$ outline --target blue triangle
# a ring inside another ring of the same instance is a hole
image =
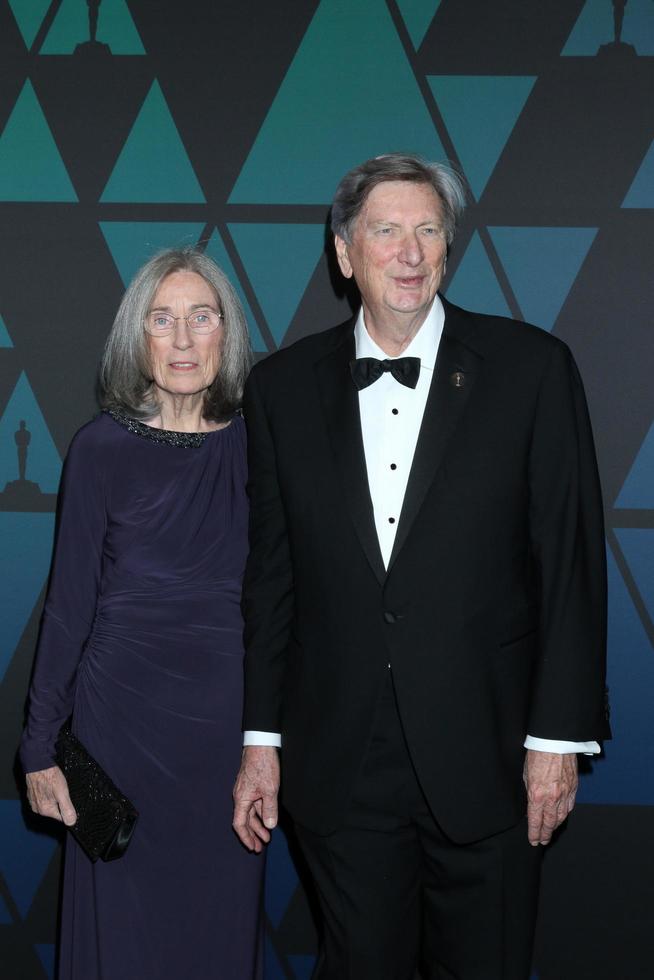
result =
[[[204,203],[205,199],[158,82],[155,80],[134,123],[101,198],[101,202],[176,203]]]
[[[6,201],[47,201],[76,202],[77,196],[30,81],[27,79],[0,138],[0,199]]]
[[[48,575],[52,550],[55,518],[53,513],[0,513],[0,531],[2,542],[0,553],[0,577],[4,583],[0,596],[0,620],[2,624],[2,639],[0,643],[0,683],[8,667]]]
[[[479,200],[521,113],[535,82],[536,77],[506,76],[429,76],[428,80],[474,195]]]
[[[281,964],[277,953],[271,941],[269,934],[266,932],[265,937],[264,950],[265,972],[265,980],[287,980],[288,974]]]
[[[448,299],[455,304],[483,313],[511,317],[511,312],[505,297],[499,285],[478,233],[475,231],[455,273],[444,291]]]
[[[597,228],[508,227],[488,229],[525,319],[547,330],[552,329],[597,233]],[[547,275],[542,274],[547,268]]]
[[[30,49],[52,0],[32,0],[28,3],[23,0],[9,0],[9,5],[19,28],[25,44],[28,50]]]
[[[643,442],[617,499],[615,503],[615,508],[644,509],[654,509],[654,422]]]
[[[97,41],[108,45],[113,55],[144,55],[145,51],[125,0],[102,0],[98,13]],[[63,0],[58,10],[40,53],[50,55],[71,55],[78,44],[83,44],[89,40],[89,21],[87,5],[79,0]]]
[[[612,555],[609,550],[608,560],[609,604],[608,627],[608,678],[611,706],[611,722],[615,739],[604,744],[605,758],[594,761],[592,775],[581,777],[578,798],[579,803],[634,805],[654,805],[654,780],[644,777],[654,771],[654,738],[652,730],[652,691],[654,687],[654,660],[649,640]]]
[[[564,56],[593,56],[598,53],[600,46],[612,43],[614,39],[613,5],[607,0],[587,0],[571,32],[561,53]],[[639,55],[654,55],[654,8],[650,0],[629,0],[625,8],[621,39],[623,43],[633,45]]]
[[[1,315],[0,316],[0,348],[13,348],[13,344],[11,338]]]
[[[209,240],[205,251],[220,267],[236,290],[245,312],[253,350],[259,353],[263,352],[267,353],[268,349],[262,337],[249,303],[240,283],[230,258],[226,250],[217,228]]]
[[[625,208],[654,208],[654,140],[646,154],[622,205]]]
[[[40,944],[35,944],[35,948],[44,969],[49,980],[54,980],[55,970],[55,944],[42,943]]]
[[[13,920],[10,913],[5,901],[0,894],[0,925],[13,925]]]
[[[38,483],[42,493],[55,493],[58,487],[61,468],[61,459],[48,430],[47,425],[25,374],[22,373],[8,402],[0,423],[0,481],[10,481],[17,480],[19,476],[15,435],[21,420],[24,420],[31,437],[28,448],[26,479]],[[4,482],[0,486],[0,492],[4,487]]]
[[[287,955],[288,964],[292,967],[296,980],[311,980],[317,957],[312,955]]]
[[[343,174],[367,158],[393,150],[415,151],[431,158],[443,158],[445,154],[384,0],[322,0],[289,68],[230,196],[230,203],[329,203]]]
[[[654,621],[654,529],[648,528],[620,528],[615,531],[641,597],[649,613],[650,619]]]
[[[267,866],[265,890],[265,906],[266,914],[274,929],[278,929],[280,924],[298,884],[298,878],[295,866],[289,852],[287,840],[283,832],[277,828],[267,849]]]
[[[126,287],[140,267],[158,252],[166,248],[195,246],[204,228],[204,222],[107,222],[100,222],[100,227],[123,282]]]
[[[324,250],[325,242],[325,229],[323,224],[229,224],[229,228],[258,299],[266,316],[268,324],[278,346],[280,345]]]
[[[396,0],[415,49],[418,50],[440,5],[441,0]]]
[[[21,802],[17,800],[1,799],[0,804],[0,871],[3,875],[22,918],[26,917],[37,890],[49,865],[57,846],[57,840],[53,836],[34,832],[26,827],[22,817]]]

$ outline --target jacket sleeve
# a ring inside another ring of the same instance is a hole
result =
[[[248,492],[250,500],[249,553],[244,582],[243,605],[245,621],[245,690],[244,729],[271,732],[282,732],[282,691],[286,662],[286,652],[290,636],[294,609],[291,555],[286,516],[279,481],[276,449],[270,422],[255,369],[250,376],[244,396],[244,411],[248,434]]]
[[[59,494],[56,538],[50,578],[41,625],[34,672],[30,689],[27,722],[20,745],[20,761],[25,772],[37,771],[54,765],[55,743],[60,727],[72,712],[77,673],[84,646],[92,627],[100,585],[103,546],[106,524],[103,480],[97,450],[86,427],[74,438],[65,463]]]
[[[610,737],[605,702],[606,616],[606,560],[602,501],[591,427],[582,383],[571,353],[565,345],[556,343],[541,383],[529,457],[529,527],[540,596],[540,651],[531,703],[528,732],[535,737],[576,741],[590,741]]]

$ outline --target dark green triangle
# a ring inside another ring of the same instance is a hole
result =
[[[101,202],[178,203],[204,203],[205,199],[158,82],[155,80],[136,119],[101,198]]]
[[[301,300],[318,262],[324,251],[325,239],[325,229],[323,224],[230,224],[229,228],[276,343],[280,345]]]
[[[479,199],[511,134],[536,80],[536,77],[506,76],[457,76],[432,76],[427,79],[433,92],[473,193]]]
[[[106,221],[99,224],[124,285],[128,285],[138,269],[156,253],[167,248],[191,246],[196,245],[204,227],[203,222],[112,222]]]
[[[396,0],[415,49],[418,50],[440,5],[441,0]]]
[[[43,201],[77,202],[77,197],[31,83],[27,79],[0,138],[0,199],[6,201],[34,202]]]
[[[0,316],[0,348],[11,348],[14,346],[8,331],[1,315]]]
[[[205,250],[206,254],[215,261],[228,278],[235,289],[243,306],[247,321],[253,350],[259,353],[268,353],[268,348],[263,339],[247,298],[243,290],[231,260],[226,250],[217,228],[212,235]]]
[[[112,55],[141,55],[145,54],[141,39],[135,26],[125,0],[102,0],[98,13],[97,41],[108,46]],[[68,55],[73,53],[77,45],[84,44],[89,41],[89,28],[88,5],[80,0],[63,0],[58,11],[39,54],[56,55]]]
[[[342,174],[367,158],[394,150],[417,152],[431,158],[443,158],[445,154],[384,0],[322,0],[275,98],[230,196],[231,203],[329,203]]]
[[[30,50],[40,26],[52,0],[9,0],[9,4],[26,46]]]

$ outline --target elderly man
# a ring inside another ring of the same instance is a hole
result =
[[[607,734],[604,704],[605,576],[602,508],[591,432],[580,378],[568,348],[553,336],[523,323],[465,312],[437,295],[465,195],[457,178],[447,167],[394,153],[365,162],[342,178],[332,207],[332,224],[340,269],[359,289],[362,307],[354,320],[302,340],[256,366],[244,400],[250,442],[251,552],[245,584],[246,642],[245,749],[235,789],[235,828],[245,846],[259,851],[276,823],[280,743],[283,797],[316,885],[325,924],[316,980],[410,980],[418,964],[425,980],[525,980],[529,971],[542,847],[574,807],[578,751],[598,752],[597,740]]]

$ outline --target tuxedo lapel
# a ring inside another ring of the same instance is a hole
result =
[[[322,408],[336,465],[344,491],[347,508],[364,552],[379,582],[383,583],[386,574],[375,527],[372,502],[370,496],[361,428],[358,394],[350,372],[350,362],[355,356],[355,345],[352,325],[350,325],[339,345],[315,365]]]
[[[408,535],[440,466],[448,444],[454,435],[459,420],[468,401],[481,364],[481,357],[463,338],[468,338],[475,317],[443,301],[446,316],[433,377],[413,460],[388,570],[390,570]]]

